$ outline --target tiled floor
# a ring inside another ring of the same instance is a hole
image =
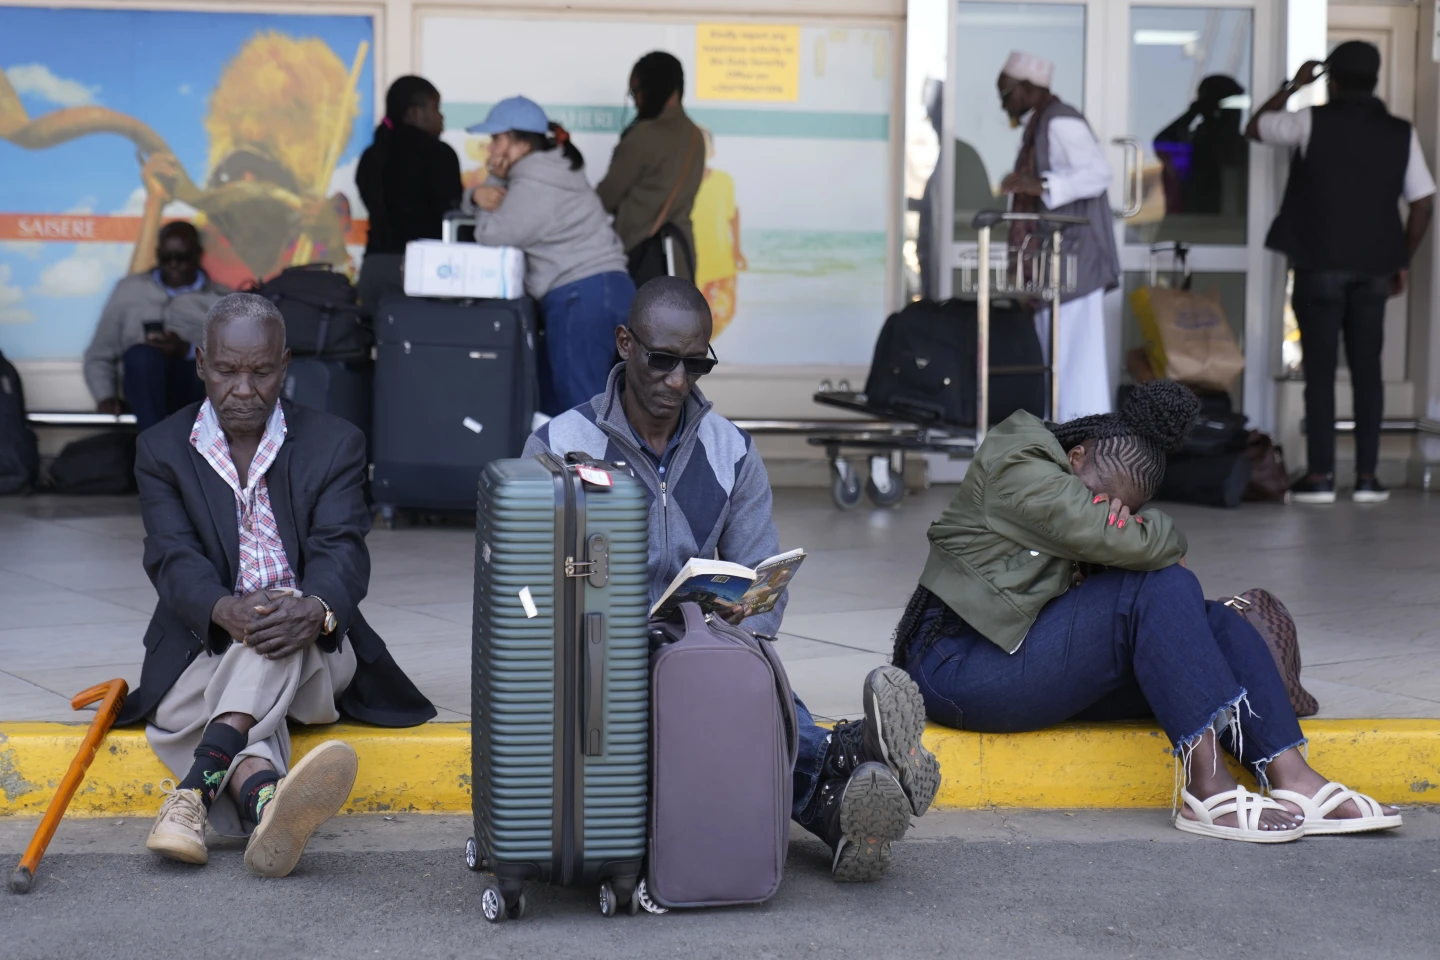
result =
[[[1440,499],[1404,492],[1386,506],[1317,508],[1254,506],[1231,512],[1175,508],[1191,542],[1191,564],[1213,597],[1263,585],[1283,599],[1299,623],[1306,683],[1330,717],[1438,717],[1440,708]],[[156,597],[140,565],[142,529],[136,504],[129,499],[0,498],[0,720],[73,720],[67,697],[113,675],[138,680],[142,633]],[[887,660],[892,628],[924,562],[926,526],[943,508],[954,488],[934,488],[893,511],[836,512],[824,491],[778,490],[776,512],[783,547],[804,546],[811,555],[794,585],[781,646],[795,687],[817,715],[839,718],[859,711],[859,682],[867,670]],[[468,661],[474,538],[462,526],[372,532],[373,577],[364,610],[402,665],[441,708],[440,719],[463,720],[469,713]]]

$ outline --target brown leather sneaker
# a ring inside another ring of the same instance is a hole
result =
[[[250,872],[260,876],[283,877],[291,872],[302,854],[313,831],[338,812],[347,800],[358,772],[358,759],[353,749],[343,741],[333,740],[321,744],[296,763],[287,776],[279,780],[274,796],[265,806],[259,823],[250,837],[245,854],[245,863]]]
[[[161,789],[167,796],[147,838],[146,845],[148,849],[173,860],[202,865],[208,863],[208,852],[205,841],[206,811],[198,789],[177,789],[174,781],[168,778],[161,781]]]

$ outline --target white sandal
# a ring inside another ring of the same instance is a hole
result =
[[[1402,826],[1402,817],[1399,812],[1389,815],[1384,814],[1382,805],[1371,797],[1336,782],[1329,782],[1311,798],[1295,791],[1272,789],[1269,793],[1271,798],[1292,803],[1300,808],[1305,818],[1303,832],[1307,835],[1339,835],[1391,829]],[[1363,814],[1359,817],[1327,819],[1328,815],[1348,801],[1352,801]]]
[[[1259,827],[1261,814],[1268,810],[1288,811],[1276,801],[1237,785],[1233,790],[1220,792],[1202,801],[1183,788],[1180,795],[1185,806],[1194,814],[1196,819],[1187,819],[1181,810],[1176,812],[1173,822],[1177,829],[1202,836],[1256,843],[1283,843],[1298,840],[1306,833],[1303,827],[1286,830],[1270,830]],[[1215,820],[1229,814],[1236,815],[1238,826],[1216,825]]]

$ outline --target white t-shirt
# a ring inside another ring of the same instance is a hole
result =
[[[1307,150],[1313,125],[1312,107],[1293,112],[1277,111],[1263,114],[1258,118],[1257,129],[1262,142],[1273,145],[1287,146],[1297,149],[1303,156]],[[1437,192],[1436,184],[1425,160],[1414,126],[1410,125],[1410,151],[1404,178],[1403,195],[1408,204],[1432,196]]]

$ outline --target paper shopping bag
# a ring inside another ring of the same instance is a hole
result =
[[[1192,291],[1147,286],[1133,292],[1129,298],[1138,321],[1151,367],[1159,376],[1210,391],[1227,392],[1244,367],[1244,356],[1220,305],[1218,292],[1199,294]]]

